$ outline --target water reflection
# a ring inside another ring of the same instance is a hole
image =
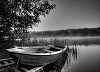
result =
[[[68,67],[66,62],[65,65],[66,63],[65,68],[64,66],[61,72],[100,72],[100,45],[92,45],[84,46],[86,45],[80,46],[78,44],[77,48],[77,52],[78,52],[77,56],[79,56],[77,59],[77,61],[74,61],[72,64],[72,60],[69,66]]]

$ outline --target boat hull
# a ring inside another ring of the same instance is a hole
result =
[[[57,60],[62,56],[63,52],[57,54],[51,55],[36,55],[22,54],[18,53],[10,52],[10,54],[13,58],[17,58],[15,57],[19,58],[19,63],[27,65],[38,66],[42,65],[46,65],[53,62]]]

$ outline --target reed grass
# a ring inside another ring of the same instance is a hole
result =
[[[56,37],[57,38],[50,38],[52,39],[44,38],[36,38],[32,40],[30,39],[31,40],[19,41],[20,42],[16,41],[15,42],[14,44],[20,46],[30,46],[43,45],[62,45],[60,46],[69,45],[88,45],[93,44],[100,45],[100,38],[95,38],[91,39],[93,38],[89,39],[65,39],[61,38],[63,39],[60,38],[60,39]]]

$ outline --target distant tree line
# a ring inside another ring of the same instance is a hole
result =
[[[39,37],[37,36],[41,37],[39,36],[44,37],[52,37],[56,36],[54,37],[59,36],[100,36],[100,27],[96,28],[89,28],[75,29],[69,29],[63,30],[49,31],[43,31],[37,32],[33,32],[29,33],[32,34],[29,36],[34,36]]]

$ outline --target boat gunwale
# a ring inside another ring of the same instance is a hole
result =
[[[65,51],[67,48],[68,47],[64,47],[64,49],[62,49],[59,51],[54,52],[50,53],[51,52],[47,53],[27,53],[21,52],[23,53],[18,52],[20,53],[16,52],[10,52],[7,48],[6,51],[8,51],[10,53],[17,54],[30,55],[34,55],[38,56],[36,55],[41,56],[46,56],[58,54]]]

